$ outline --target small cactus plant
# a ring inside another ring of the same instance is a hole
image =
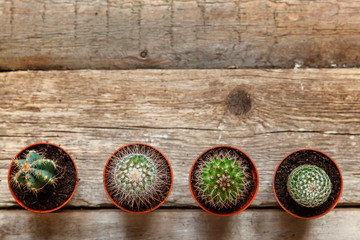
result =
[[[119,150],[111,159],[105,169],[105,185],[109,194],[116,203],[122,208],[130,211],[139,212],[154,208],[164,200],[171,188],[172,180],[172,176],[171,169],[166,159],[161,153],[147,145],[137,144],[133,144]]]
[[[234,161],[225,157],[221,158],[216,158],[211,161],[206,163],[201,174],[200,179],[200,186],[204,193],[212,198],[214,202],[220,202],[231,201],[235,200],[240,193],[244,190],[244,173]]]
[[[296,202],[302,206],[311,208],[319,206],[325,202],[328,198],[331,192],[332,186],[331,180],[324,170],[314,165],[305,164],[296,168],[290,173],[287,184],[287,188],[290,195]]]
[[[123,160],[118,162],[115,169],[116,173],[116,178],[115,176],[116,183],[120,186],[126,191],[132,194],[139,194],[143,193],[152,188],[156,177],[156,171],[154,163],[146,158],[146,156],[140,154],[138,155],[129,155],[124,157]]]
[[[218,210],[228,208],[234,207],[245,194],[250,190],[251,182],[246,166],[243,162],[238,160],[238,157],[230,152],[222,153],[224,152],[217,152],[206,158],[206,160],[201,161],[200,166],[195,171],[195,176],[196,182],[194,185],[195,191],[198,192],[198,198],[205,203]]]
[[[12,176],[12,181],[15,185],[19,187],[23,187],[29,190],[34,193],[36,193],[42,189],[45,186],[50,183],[54,184],[55,180],[55,176],[56,166],[55,162],[51,160],[43,158],[40,154],[35,151],[29,151],[25,159],[15,159],[14,161],[15,169]]]

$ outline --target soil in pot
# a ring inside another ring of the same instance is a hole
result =
[[[77,183],[77,173],[76,168],[70,156],[63,150],[55,145],[47,144],[34,144],[25,149],[17,155],[16,159],[25,159],[29,151],[33,150],[41,154],[42,157],[53,160],[56,164],[57,168],[55,171],[55,177],[56,179],[55,184],[47,184],[36,194],[23,187],[18,187],[14,182],[9,179],[11,182],[11,187],[14,197],[30,210],[40,211],[48,211],[59,207],[69,200],[75,190]],[[12,161],[9,178],[14,170],[15,166]]]
[[[158,150],[150,145],[137,143],[127,145],[118,149],[109,159],[104,170],[104,186],[107,194],[111,201],[118,207],[125,211],[136,213],[143,213],[151,211],[160,206],[166,199],[170,193],[172,187],[173,179],[172,170],[169,162],[165,156]]]
[[[190,174],[190,187],[192,194],[196,201],[204,210],[217,215],[232,215],[240,212],[250,205],[256,194],[258,187],[258,174],[255,166],[249,157],[244,153],[238,149],[228,146],[217,146],[206,151],[200,155],[193,165]],[[210,193],[219,189],[220,188],[224,190],[222,193],[218,192],[215,194]],[[213,170],[218,168],[225,173],[219,174]],[[227,170],[223,170],[223,165],[228,165],[232,167]],[[208,170],[211,174],[207,177],[203,170]],[[235,171],[240,170],[242,175],[236,175]],[[203,179],[211,179],[216,181],[208,182]],[[225,191],[225,196],[221,196],[222,200],[218,196],[222,195]],[[222,165],[221,170],[217,165],[218,164]],[[207,191],[206,186],[211,186]],[[235,190],[240,188],[240,191]]]
[[[295,152],[286,157],[280,164],[278,167],[274,177],[274,189],[278,200],[283,207],[294,215],[305,218],[309,218],[322,215],[335,205],[341,194],[342,182],[341,175],[337,166],[329,157],[322,153],[311,149],[303,149]],[[297,203],[290,195],[287,188],[287,182],[291,172],[298,167],[305,164],[314,165],[325,171],[331,180],[332,186],[331,193],[326,201],[317,207],[304,207]]]

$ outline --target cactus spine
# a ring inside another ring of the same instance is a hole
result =
[[[241,198],[249,189],[250,183],[250,179],[247,173],[245,165],[238,159],[236,155],[229,152],[218,152],[208,157],[200,162],[200,166],[195,171],[195,176],[196,182],[194,185],[195,191],[198,192],[198,197],[202,201],[217,209],[231,208],[237,204]]]
[[[15,168],[12,176],[12,180],[16,185],[20,187],[20,186],[24,187],[33,192],[36,193],[49,183],[54,183],[55,176],[56,166],[55,162],[51,160],[43,158],[40,154],[35,151],[29,151],[25,159],[19,159],[21,160],[15,159],[14,162]]]
[[[107,191],[117,204],[126,209],[140,212],[154,207],[165,199],[170,189],[172,178],[170,166],[162,154],[156,150],[146,145],[138,144],[133,144],[122,149],[112,157],[105,171],[105,183]]]
[[[287,184],[287,188],[290,195],[296,202],[302,206],[307,207],[315,207],[319,206],[325,202],[328,198],[331,192],[332,186],[331,180],[324,170],[314,165],[305,164],[296,168],[290,173]]]

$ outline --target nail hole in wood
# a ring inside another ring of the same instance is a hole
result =
[[[251,95],[246,91],[242,89],[238,88],[237,88],[232,91],[229,94],[226,100],[227,109],[233,114],[236,115],[243,115],[250,111],[250,110],[252,106],[252,102]]]
[[[148,53],[149,52],[145,49],[146,50],[143,50],[140,54],[141,57],[143,58],[147,57]]]

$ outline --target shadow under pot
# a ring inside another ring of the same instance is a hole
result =
[[[276,168],[273,181],[273,188],[277,201],[284,210],[293,216],[304,219],[311,219],[320,217],[331,211],[336,205],[340,199],[343,187],[342,176],[339,168],[333,160],[327,155],[320,151],[312,149],[301,149],[291,153],[284,158]]]
[[[61,147],[50,143],[36,143],[22,149],[14,158],[10,165],[8,175],[8,183],[10,191],[17,203],[27,210],[40,213],[45,213],[54,211],[59,209],[65,205],[74,195],[78,181],[78,172],[74,161],[70,155]]]
[[[168,160],[159,150],[152,146],[140,143],[132,143],[124,146],[115,151],[108,160],[105,166],[103,178],[104,186],[107,195],[112,202],[119,208],[127,212],[136,213],[146,213],[154,210],[163,204],[169,195],[171,191],[173,183],[173,176],[172,169]]]
[[[254,199],[258,191],[259,179],[258,173],[254,163],[246,153],[234,147],[221,145],[209,149],[202,153],[195,161],[190,171],[189,182],[190,190],[193,197],[200,207],[207,212],[215,215],[228,216],[237,214],[246,209]]]

